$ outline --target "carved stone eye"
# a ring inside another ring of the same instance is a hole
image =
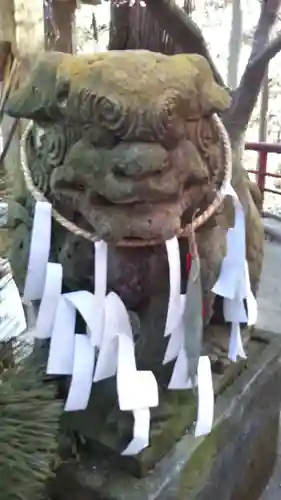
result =
[[[99,114],[105,119],[103,120],[107,120],[110,122],[115,120],[115,118],[119,117],[120,107],[115,103],[108,99],[104,97],[103,97],[99,99],[98,104],[98,108]]]
[[[60,107],[64,107],[67,105],[67,101],[69,96],[70,90],[70,82],[67,80],[61,80],[63,81],[59,81],[56,88],[56,97],[58,104]]]

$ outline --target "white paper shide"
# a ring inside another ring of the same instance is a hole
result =
[[[240,323],[244,323],[250,326],[255,324],[257,319],[257,302],[251,290],[248,263],[246,257],[246,249],[245,214],[241,203],[231,185],[229,185],[226,194],[232,197],[235,211],[235,216],[234,227],[229,229],[227,233],[227,252],[222,264],[220,275],[212,290],[216,294],[222,296],[224,299],[223,305],[224,319],[231,324],[230,338],[228,355],[230,360],[236,362],[238,358],[246,358],[241,335]],[[246,303],[247,311],[245,308]]]
[[[94,382],[116,375],[119,407],[123,411],[131,411],[135,421],[132,440],[124,451],[124,455],[136,454],[149,445],[150,421],[150,408],[159,405],[158,387],[155,377],[151,371],[138,371],[136,366],[133,335],[128,313],[121,299],[113,292],[106,294],[107,284],[107,243],[100,241],[95,243],[95,255],[93,265],[95,273],[95,289],[93,294],[85,290],[62,294],[63,269],[61,265],[49,262],[51,235],[52,208],[49,203],[40,202],[36,204],[24,294],[24,301],[41,300],[35,327],[35,337],[39,339],[50,339],[50,345],[47,369],[48,375],[71,375],[71,381],[64,411],[81,411],[87,407]],[[86,325],[86,333],[77,332],[75,328],[77,312],[81,315]]]
[[[64,411],[80,411],[87,408],[93,383],[116,376],[119,407],[121,411],[131,411],[134,419],[133,437],[122,455],[134,455],[149,445],[150,425],[150,409],[159,405],[158,383],[152,371],[138,371],[136,364],[134,339],[128,311],[119,296],[113,292],[107,293],[107,272],[108,250],[107,243],[100,241],[95,243],[93,268],[95,279],[93,294],[84,290],[62,294],[63,270],[61,264],[49,262],[52,224],[52,207],[50,203],[38,202],[35,209],[27,273],[23,299],[27,304],[36,299],[40,302],[34,333],[36,339],[51,339],[47,367],[47,374],[71,376],[71,381]],[[255,324],[258,306],[251,290],[248,265],[245,255],[245,218],[242,206],[230,185],[227,192],[233,198],[235,209],[235,225],[227,233],[227,254],[223,262],[219,278],[213,289],[215,293],[224,297],[224,316],[226,321],[232,323],[229,347],[229,356],[234,362],[238,357],[245,357],[240,330],[240,323]],[[169,390],[188,390],[193,387],[188,375],[191,371],[191,363],[196,369],[197,357],[188,357],[185,335],[184,313],[189,295],[181,293],[181,271],[179,243],[175,237],[165,242],[169,266],[169,278],[170,290],[165,330],[164,334],[168,341],[163,363],[175,362],[169,386]],[[199,354],[196,379],[198,406],[195,436],[207,435],[212,429],[214,414],[214,394],[210,359]],[[14,280],[10,279],[0,285],[0,340],[19,334],[27,328],[20,297]],[[77,313],[84,319],[86,327],[84,332],[76,331]]]

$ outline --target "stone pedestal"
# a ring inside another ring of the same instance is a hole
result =
[[[108,461],[83,459],[80,463],[67,463],[62,466],[52,487],[52,500],[215,500],[258,500],[271,475],[275,462],[277,446],[281,395],[281,346],[280,337],[264,332],[257,332],[249,344],[247,365],[242,365],[235,379],[229,377],[229,384],[221,384],[223,388],[216,398],[215,413],[215,421],[212,433],[205,438],[195,439],[191,428],[187,433],[156,466],[152,471],[142,478],[134,477],[124,470],[119,470]],[[222,375],[214,375],[215,384]]]

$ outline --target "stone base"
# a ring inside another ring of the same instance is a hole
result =
[[[257,332],[249,344],[248,363],[237,378],[217,396],[215,408],[215,422],[211,434],[203,438],[195,439],[191,430],[180,440],[146,477],[139,479],[124,471],[118,470],[107,461],[94,461],[64,464],[57,473],[57,477],[52,487],[52,500],[201,500],[258,500],[272,473],[277,451],[280,406],[281,402],[281,345],[279,336],[263,332]]]

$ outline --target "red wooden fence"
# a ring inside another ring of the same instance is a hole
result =
[[[259,143],[249,142],[245,144],[245,150],[253,151],[257,152],[259,156],[258,167],[256,170],[248,170],[248,172],[256,175],[256,181],[261,191],[263,201],[265,192],[269,192],[276,195],[281,195],[281,190],[275,189],[270,189],[266,187],[266,177],[277,178],[281,178],[281,174],[275,174],[267,172],[267,162],[268,154],[273,153],[277,154],[281,154],[281,144]]]

